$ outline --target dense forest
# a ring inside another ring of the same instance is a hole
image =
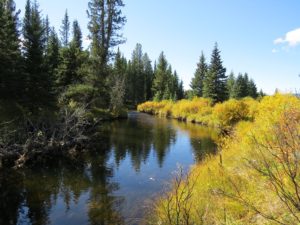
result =
[[[72,102],[90,108],[108,108],[117,113],[126,106],[132,108],[138,104],[152,99],[159,100],[168,99],[179,100],[185,97],[201,96],[213,99],[216,102],[223,101],[229,98],[239,98],[247,96],[258,97],[255,83],[246,75],[239,74],[235,79],[233,72],[227,77],[225,68],[222,64],[220,53],[217,43],[212,53],[210,65],[206,63],[205,58],[202,52],[191,86],[192,90],[184,93],[183,83],[176,72],[168,62],[164,53],[160,54],[158,60],[153,63],[147,53],[143,52],[141,44],[137,44],[129,60],[124,57],[117,47],[125,41],[120,32],[126,21],[121,10],[124,5],[122,1],[113,1],[109,3],[96,1],[90,1],[88,5],[88,16],[90,21],[88,25],[90,46],[83,46],[82,32],[78,21],[70,21],[67,9],[58,32],[52,27],[48,17],[41,15],[38,3],[27,0],[23,19],[19,18],[20,12],[16,10],[16,6],[13,0],[1,0],[0,4],[1,16],[1,40],[0,44],[1,52],[1,75],[0,79],[1,89],[1,101],[6,103],[15,104],[29,114],[38,114],[42,111],[68,105]],[[104,20],[99,20],[104,16]]]
[[[121,8],[125,5],[120,1],[114,1],[103,6],[97,1],[89,2],[88,16],[90,20],[88,27],[90,32],[89,37],[91,43],[86,50],[82,44],[82,32],[78,21],[69,21],[68,10],[64,15],[58,36],[55,28],[51,26],[48,17],[43,18],[37,2],[27,1],[23,20],[20,22],[19,14],[13,1],[2,0],[1,5],[1,23],[6,25],[1,27],[1,85],[1,100],[17,104],[28,112],[35,114],[42,110],[67,105],[72,101],[78,104],[88,105],[88,108],[106,108],[118,112],[125,104],[132,107],[155,96],[174,99],[183,98],[183,83],[179,79],[176,71],[173,72],[163,53],[159,57],[157,66],[153,67],[147,53],[143,53],[141,44],[137,44],[130,60],[125,59],[119,51],[115,52],[117,46],[123,43],[124,39],[119,31],[127,20],[122,15]],[[101,16],[106,17],[103,24],[98,22]],[[158,93],[163,88],[168,88],[162,93]],[[107,10],[111,7],[111,12]]]

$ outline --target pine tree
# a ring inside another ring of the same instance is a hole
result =
[[[92,40],[91,47],[91,56],[96,64],[96,69],[101,71],[101,68],[106,67],[108,62],[110,58],[113,54],[112,49],[120,44],[124,43],[124,40],[122,36],[119,32],[125,23],[126,19],[122,14],[121,9],[124,5],[122,0],[113,0],[109,1],[101,0],[90,0],[88,4],[88,16],[90,20],[88,27],[90,34],[90,39]]]
[[[184,98],[185,95],[183,83],[182,79],[179,83],[179,87],[177,91],[177,100],[180,100]]]
[[[154,99],[159,101],[163,99],[165,91],[167,80],[168,82],[168,75],[167,73],[168,63],[163,52],[162,52],[159,57],[157,66],[156,67],[156,71],[155,71],[152,89],[154,95]]]
[[[70,28],[70,24],[69,19],[68,12],[66,9],[65,13],[64,18],[62,21],[62,23],[60,31],[61,38],[61,42],[63,46],[63,47],[67,47],[69,43]]]
[[[59,59],[60,45],[59,39],[56,32],[54,26],[50,31],[47,44],[46,46],[45,63],[45,68],[47,68],[48,76],[52,77],[53,80],[57,79],[56,78],[56,74],[60,61]]]
[[[208,67],[206,63],[206,60],[204,55],[202,51],[199,62],[197,65],[197,68],[193,78],[192,79],[190,86],[194,92],[195,95],[199,97],[202,97],[203,93],[203,83],[205,78],[206,72],[207,74]]]
[[[23,52],[25,60],[25,68],[26,76],[27,80],[26,89],[27,104],[31,111],[36,111],[40,107],[50,106],[54,103],[53,86],[53,82],[52,77],[48,76],[47,72],[44,65],[45,34],[45,29],[43,25],[38,6],[36,2],[31,6],[30,0],[27,0],[25,14],[23,25],[23,35],[24,39],[23,46]]]
[[[249,77],[247,73],[244,73],[243,80],[242,95],[244,97],[250,96],[249,95],[249,87],[248,89],[249,81]]]
[[[0,59],[0,99],[7,100],[20,101],[23,96],[24,84],[24,80],[22,68],[22,64],[21,53],[19,45],[19,36],[18,25],[19,21],[18,19],[19,11],[16,11],[15,4],[13,0],[0,0]]]
[[[142,45],[138,43],[132,53],[131,63],[131,78],[134,91],[134,97],[133,101],[135,105],[136,104],[146,101],[144,92],[146,83],[146,80],[144,75],[144,71],[143,58],[142,60],[143,54],[142,49]]]
[[[112,0],[108,1],[102,0],[90,0],[88,4],[88,16],[89,20],[88,28],[90,32],[89,37],[91,41],[91,72],[93,77],[93,86],[97,89],[94,93],[98,93],[93,97],[97,98],[97,105],[101,107],[105,107],[109,102],[110,96],[107,95],[109,88],[107,82],[107,77],[109,74],[108,62],[114,54],[113,49],[117,46],[125,41],[120,33],[121,28],[122,28],[126,21],[126,19],[122,14],[121,9],[124,5],[122,0]]]
[[[180,84],[178,75],[176,69],[173,74],[171,79],[172,83],[171,91],[172,95],[172,99],[175,101],[178,100],[179,86]]]
[[[49,20],[48,15],[47,15],[43,23],[44,23],[45,33],[44,31],[45,37],[44,36],[46,45],[46,47],[49,42],[50,35],[51,33],[51,29]]]
[[[80,70],[83,63],[84,63],[83,58],[85,58],[84,54],[81,49],[81,46],[78,46],[78,43],[82,40],[76,40],[77,36],[76,37],[76,33],[72,34],[74,35],[72,41],[69,45],[69,46],[61,49],[60,52],[60,61],[61,61],[58,68],[58,79],[57,81],[59,86],[61,90],[65,89],[68,86],[74,84],[78,84],[83,82],[83,77],[80,73]]]
[[[144,98],[145,100],[149,100],[153,98],[151,87],[152,89],[152,85],[154,74],[153,69],[151,63],[151,61],[147,53],[145,53],[142,58],[144,69],[143,67],[145,79],[144,92]]]
[[[173,82],[174,78],[173,80],[172,68],[171,65],[169,65],[165,75],[165,87],[163,91],[163,95],[162,99],[170,100],[174,98],[176,93],[174,93],[173,86],[174,80]]]
[[[204,81],[203,90],[203,96],[207,98],[211,98],[214,102],[221,102],[227,99],[228,97],[227,89],[226,85],[227,79],[226,72],[226,68],[223,67],[219,49],[217,44],[216,43],[212,53],[210,65]]]
[[[112,88],[111,90],[110,97],[110,106],[112,111],[117,114],[121,114],[120,113],[124,106],[126,94],[126,77],[127,65],[127,61],[125,57],[121,55],[121,54],[118,48],[118,50],[115,59],[114,65],[113,68],[113,73],[111,77],[110,78],[110,84]]]
[[[233,98],[235,98],[235,84],[236,80],[233,72],[231,72],[227,80],[227,83],[228,95],[230,99]]]
[[[243,98],[247,96],[248,96],[248,92],[247,81],[248,78],[245,78],[243,74],[239,73],[236,79],[236,81],[234,87],[234,98],[238,99]]]
[[[81,50],[82,50],[82,33],[81,29],[77,20],[76,19],[73,23],[73,37],[72,42],[74,42],[75,47]]]
[[[258,97],[257,88],[255,83],[253,79],[250,79],[248,85],[248,95],[253,98],[257,98]]]

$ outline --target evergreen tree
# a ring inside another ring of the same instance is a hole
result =
[[[258,94],[258,97],[261,98],[262,98],[268,94],[264,93],[262,89],[261,88]]]
[[[235,84],[236,80],[233,72],[231,72],[227,80],[227,85],[228,95],[230,99],[233,98],[235,98]]]
[[[89,37],[91,40],[91,71],[93,78],[93,85],[95,89],[96,89],[94,93],[98,93],[93,97],[97,98],[97,105],[105,107],[107,105],[110,98],[106,93],[109,93],[108,88],[107,79],[106,79],[109,74],[108,63],[110,59],[114,54],[112,49],[125,41],[120,33],[120,31],[127,19],[122,15],[121,9],[124,5],[122,0],[112,0],[108,1],[102,0],[90,0],[88,4],[88,17],[90,20],[88,26],[90,33]]]
[[[248,96],[248,76],[247,74],[243,75],[240,72],[239,75],[237,77],[234,87],[234,98],[238,99],[243,98]]]
[[[176,71],[172,72],[172,67],[168,63],[163,52],[162,52],[159,57],[154,74],[154,78],[152,84],[152,88],[154,99],[155,100],[159,101],[165,99],[170,99],[175,100],[183,98],[184,93],[183,92],[183,84],[181,80],[180,82]]]
[[[63,18],[61,27],[60,32],[61,38],[61,42],[63,46],[63,47],[67,47],[69,43],[70,28],[70,24],[69,19],[68,12],[66,9],[65,13],[64,18]]]
[[[73,37],[72,42],[74,43],[75,47],[81,50],[82,50],[82,33],[81,29],[77,20],[76,19],[73,23]]]
[[[183,82],[182,79],[179,83],[179,86],[177,92],[177,100],[180,100],[184,98],[185,96],[184,87],[183,86]]]
[[[21,53],[19,44],[18,17],[19,13],[16,9],[15,4],[13,0],[0,0],[0,59],[0,99],[5,100],[14,100],[19,101],[23,95],[24,85],[24,80],[22,68],[22,64]]]
[[[56,74],[59,64],[59,58],[60,46],[59,39],[55,30],[54,27],[50,30],[47,46],[46,44],[45,66],[46,69],[47,67],[48,76],[50,76],[54,81],[56,78]]]
[[[144,98],[145,100],[149,100],[153,97],[151,88],[152,88],[153,77],[154,75],[153,69],[151,63],[151,61],[147,53],[145,53],[142,58],[144,69],[143,67],[145,80],[144,87]]]
[[[132,92],[134,93],[133,100],[134,104],[136,104],[146,101],[144,92],[146,83],[146,80],[144,75],[144,71],[143,58],[142,60],[143,54],[142,49],[142,45],[138,43],[135,48],[132,54],[131,65],[131,79],[134,91]]]
[[[248,95],[253,98],[257,98],[258,97],[257,88],[255,82],[254,83],[253,79],[250,79],[248,85]]]
[[[232,89],[232,93],[230,93],[230,97],[233,98],[239,99],[242,98],[249,96],[250,97],[257,98],[258,95],[256,86],[252,78],[250,81],[248,75],[246,72],[243,76],[240,72],[235,81]],[[229,82],[231,78],[229,78],[228,81]]]
[[[118,48],[118,50],[115,59],[114,65],[113,68],[113,73],[111,77],[110,78],[110,83],[112,87],[110,95],[110,104],[112,111],[118,114],[120,113],[123,107],[125,102],[126,93],[126,80],[127,62],[126,57],[122,56]]]
[[[227,80],[226,72],[226,68],[223,67],[219,49],[217,43],[214,48],[212,53],[210,65],[204,81],[203,90],[203,96],[207,98],[211,98],[214,102],[221,102],[227,99],[228,96],[226,84]]]
[[[206,63],[206,60],[204,55],[202,51],[199,62],[197,65],[197,68],[193,78],[192,79],[190,86],[194,92],[195,95],[199,97],[202,97],[203,93],[203,83],[205,78],[206,72],[207,74],[208,67]]]
[[[124,5],[122,0],[113,0],[109,1],[101,0],[90,0],[88,4],[88,16],[90,20],[88,27],[90,34],[90,39],[92,40],[91,47],[91,56],[96,64],[96,69],[99,70],[107,66],[107,63],[113,54],[112,49],[120,44],[124,43],[124,40],[122,36],[119,32],[125,23],[126,19],[122,14],[121,9]]]
[[[48,76],[47,72],[44,65],[45,34],[45,29],[43,25],[38,6],[36,2],[31,6],[30,0],[27,0],[23,25],[23,35],[24,39],[23,44],[23,52],[25,60],[26,83],[26,98],[28,106],[32,111],[36,111],[37,108],[51,105],[54,101],[53,89],[53,82],[52,77]]]
[[[49,42],[49,38],[51,33],[51,29],[49,19],[47,14],[45,21],[44,19],[44,21],[45,33],[44,31],[45,36],[45,40],[46,46]]]
[[[180,84],[178,75],[176,70],[175,70],[171,78],[171,92],[172,98],[174,101],[178,100],[179,88],[180,88],[179,86]]]
[[[83,59],[86,59],[84,52],[81,50],[81,46],[77,44],[81,43],[81,39],[77,39],[78,37],[76,32],[74,32],[73,35],[72,41],[69,45],[69,46],[61,49],[60,54],[60,61],[61,61],[58,68],[58,84],[61,90],[65,89],[68,86],[74,84],[78,84],[83,82],[83,74],[81,74],[81,68],[84,62],[85,63]]]
[[[168,63],[163,52],[162,52],[159,57],[158,62],[154,76],[154,78],[152,86],[152,90],[154,95],[154,99],[159,101],[163,99],[167,82],[168,80],[168,72],[167,74]]]
[[[243,75],[240,73],[239,73],[236,79],[235,86],[234,84],[233,98],[238,99],[243,98],[241,97],[245,97],[244,94],[245,89],[246,89]]]
[[[245,97],[249,96],[248,88],[249,82],[249,77],[247,73],[244,73],[243,80],[242,92],[242,96]]]
[[[167,99],[167,100],[176,98],[176,92],[174,92],[173,87],[174,80],[173,78],[172,69],[171,65],[169,65],[167,70],[166,73],[165,78],[166,82],[165,83],[165,87],[163,91],[163,95],[162,99]]]
[[[153,78],[153,71],[151,61],[148,56],[147,53],[143,54],[142,48],[141,44],[137,44],[135,48],[132,53],[131,61],[128,63],[127,80],[127,95],[126,99],[130,102],[129,104],[135,105],[139,103],[144,102],[152,98],[152,92],[151,90]]]

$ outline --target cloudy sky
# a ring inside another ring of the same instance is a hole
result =
[[[124,0],[125,6],[123,12],[127,19],[123,32],[127,42],[119,48],[128,59],[136,43],[141,43],[144,51],[148,53],[153,61],[157,58],[160,52],[164,51],[168,60],[183,80],[187,89],[195,70],[196,65],[202,50],[205,54],[208,61],[215,42],[217,42],[222,52],[222,58],[228,73],[232,71],[236,73],[247,72],[256,82],[258,87],[271,94],[277,88],[285,92],[300,90],[300,13],[300,0],[294,0],[277,1],[271,0],[170,0]],[[40,8],[43,15],[48,15],[53,26],[59,28],[65,9],[68,9],[71,20],[78,19],[86,37],[88,33],[86,26],[88,21],[86,14],[87,5],[88,1],[74,0],[39,0]],[[25,0],[15,0],[18,8],[24,11]]]

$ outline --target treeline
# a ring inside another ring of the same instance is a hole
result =
[[[251,97],[256,98],[260,95],[263,96],[263,92],[258,93],[256,85],[253,79],[249,79],[247,72],[244,75],[240,74],[236,77],[232,71],[228,77],[226,74],[226,69],[223,65],[219,49],[216,43],[212,52],[211,57],[210,64],[207,63],[204,53],[202,52],[193,78],[192,79],[190,86],[192,90],[187,93],[187,97],[191,98],[195,96],[200,97],[209,98],[213,100],[213,102],[222,102],[231,98],[239,99],[247,96]]]
[[[172,71],[172,67],[168,62],[164,53],[162,52],[159,57],[157,63],[155,60],[154,67],[147,53],[143,53],[142,46],[141,44],[136,44],[136,46],[132,53],[132,58],[128,60],[118,51],[116,55],[113,67],[116,77],[115,82],[121,81],[124,86],[125,94],[124,99],[127,106],[134,107],[143,102],[153,99],[158,100],[167,99],[171,99],[175,101],[184,98],[183,81],[179,79],[176,71]]]
[[[177,73],[172,69],[162,52],[159,58],[157,65],[153,66],[147,53],[143,53],[141,44],[137,44],[129,61],[119,51],[115,54],[114,49],[125,41],[119,31],[127,20],[122,14],[121,8],[125,5],[121,0],[107,1],[90,0],[88,4],[89,32],[90,46],[84,50],[82,32],[77,20],[71,22],[66,10],[59,32],[51,26],[48,17],[42,18],[37,0],[33,2],[27,0],[25,10],[24,17],[21,22],[19,17],[20,11],[16,11],[16,6],[13,0],[0,0],[0,47],[0,88],[0,100],[20,106],[31,114],[35,114],[48,109],[68,105],[72,103],[86,105],[90,108],[97,108],[108,109],[117,113],[126,106],[134,107],[139,103],[155,98],[159,100],[164,98],[176,100],[183,98],[183,82],[179,80]],[[103,16],[105,22],[100,22]]]

